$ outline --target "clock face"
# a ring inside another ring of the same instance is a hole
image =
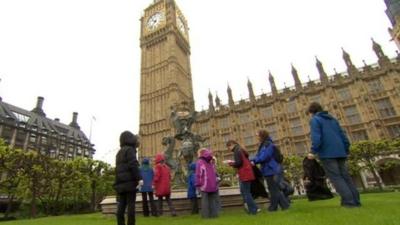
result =
[[[153,14],[147,21],[147,28],[150,30],[155,30],[160,24],[164,17],[163,13],[161,12],[157,12]]]
[[[180,17],[178,17],[177,22],[177,26],[180,31],[184,34],[186,33],[186,30],[185,23],[184,23],[182,18]]]

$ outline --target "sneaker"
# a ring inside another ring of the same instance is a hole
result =
[[[259,213],[261,212],[261,209],[259,207],[256,212]]]
[[[247,212],[249,212],[249,211],[248,207],[246,203],[244,203],[244,207]]]

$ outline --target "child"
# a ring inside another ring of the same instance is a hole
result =
[[[218,217],[219,210],[218,201],[217,203],[218,188],[216,170],[213,164],[211,163],[212,157],[211,151],[207,149],[200,149],[200,157],[196,164],[196,179],[195,181],[196,187],[200,189],[201,193],[201,214],[203,218],[213,218]]]
[[[144,158],[142,162],[142,166],[140,168],[140,172],[143,179],[142,183],[140,186],[140,191],[142,194],[142,199],[143,215],[146,217],[150,216],[149,215],[149,209],[147,196],[149,198],[150,202],[151,209],[151,213],[153,216],[157,216],[157,212],[154,201],[152,184],[154,175],[154,173],[151,167],[150,166],[149,160],[148,158]]]
[[[199,212],[197,196],[196,191],[195,181],[195,177],[196,163],[190,163],[189,166],[188,171],[189,171],[187,183],[188,183],[188,187],[187,196],[189,200],[190,198],[192,209],[192,214],[198,214]]]
[[[163,154],[157,154],[155,158],[155,162],[156,164],[154,168],[154,176],[153,185],[155,189],[155,194],[158,198],[158,212],[157,214],[161,216],[163,213],[163,198],[165,198],[169,207],[172,216],[177,216],[174,207],[172,206],[172,202],[170,198],[171,192],[171,186],[170,184],[171,180],[171,176],[169,167],[165,164],[165,158]]]

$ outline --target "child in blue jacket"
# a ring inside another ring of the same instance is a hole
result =
[[[152,186],[153,180],[154,175],[153,170],[150,165],[150,161],[148,158],[144,158],[142,162],[142,164],[140,168],[140,172],[143,179],[143,183],[141,183],[140,187],[140,191],[142,194],[142,198],[143,216],[148,217],[150,213],[149,210],[148,202],[148,198],[149,198],[151,209],[151,213],[153,216],[157,216],[157,211],[155,205]]]
[[[198,214],[199,212],[198,202],[197,198],[195,182],[195,177],[196,163],[190,163],[189,165],[188,172],[189,170],[187,181],[188,185],[187,196],[189,200],[190,198],[192,209],[192,214]]]

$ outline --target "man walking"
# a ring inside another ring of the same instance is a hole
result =
[[[346,135],[335,118],[322,109],[322,106],[318,103],[314,102],[310,104],[308,111],[312,116],[310,122],[311,138],[312,144],[311,149],[314,154],[318,155],[323,167],[325,170],[328,177],[338,193],[341,197],[341,205],[345,207],[359,207],[361,206],[359,193],[352,181],[352,179],[347,169],[346,162],[349,151],[350,144]]]

